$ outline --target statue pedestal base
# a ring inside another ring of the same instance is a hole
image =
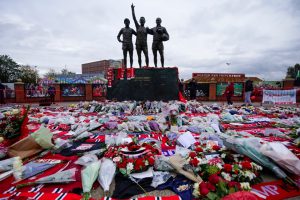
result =
[[[178,68],[175,67],[171,68],[148,68],[135,68],[134,70],[135,78],[128,80],[117,80],[117,69],[114,70],[114,79],[112,83],[112,87],[108,88],[107,95],[107,99],[111,100],[115,99],[119,101],[130,100],[151,100],[149,101],[158,100],[166,100],[164,101],[173,100],[178,100]]]

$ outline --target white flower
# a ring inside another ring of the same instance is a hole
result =
[[[241,171],[240,174],[241,176],[249,178],[251,180],[253,180],[256,176],[253,172],[249,171]]]
[[[241,182],[240,184],[242,189],[245,190],[251,190],[251,188],[249,182]]]
[[[253,162],[251,162],[251,164],[252,168],[258,171],[261,171],[263,168],[259,165]]]
[[[130,162],[128,163],[127,163],[126,167],[127,173],[128,171],[131,172],[132,171],[134,167],[133,165],[134,164]]]
[[[194,197],[199,198],[200,196],[199,187],[199,183],[194,183],[194,187],[193,194]]]
[[[216,166],[220,169],[222,169],[224,167],[219,163],[218,162]]]
[[[224,145],[220,150],[221,151],[225,151],[227,149]]]
[[[224,172],[221,173],[221,174],[224,179],[228,181],[231,181],[231,178],[229,174]]]
[[[221,157],[223,160],[226,156],[226,154],[224,153],[223,154],[222,152]]]
[[[120,158],[122,157],[118,156],[114,158],[113,157],[113,162],[118,162],[122,159]]]

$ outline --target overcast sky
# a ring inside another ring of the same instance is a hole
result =
[[[50,69],[60,70],[65,66],[70,70],[81,74],[81,64],[83,63],[105,59],[122,59],[121,43],[118,42],[116,37],[119,31],[124,25],[123,21],[127,16],[131,21],[130,27],[134,28],[130,6],[132,2],[136,5],[136,17],[145,16],[147,27],[154,27],[156,17],[162,17],[162,26],[166,27],[171,39],[164,43],[165,49],[165,66],[179,66],[180,77],[190,79],[192,72],[219,72],[242,73],[251,76],[258,76],[267,80],[281,80],[285,75],[287,67],[300,62],[300,0],[205,0],[191,0],[187,1],[177,0],[153,0],[149,1],[143,0],[112,0],[108,1],[86,0],[0,0],[0,54],[10,55],[17,63],[36,65],[42,75]],[[152,36],[148,36],[148,45],[150,61],[150,65],[153,66],[153,57],[151,49]],[[134,51],[134,66],[138,66],[136,51]]]

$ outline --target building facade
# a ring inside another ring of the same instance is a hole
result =
[[[104,60],[98,61],[82,64],[82,74],[98,74],[96,73],[106,74],[109,67],[110,68],[121,68],[123,65],[123,61],[122,59],[118,60],[114,60],[110,59],[111,60]]]

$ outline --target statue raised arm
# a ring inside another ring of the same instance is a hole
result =
[[[139,27],[140,26],[136,18],[134,8],[135,7],[133,3],[131,6],[132,11],[132,15],[135,25],[137,31]]]

